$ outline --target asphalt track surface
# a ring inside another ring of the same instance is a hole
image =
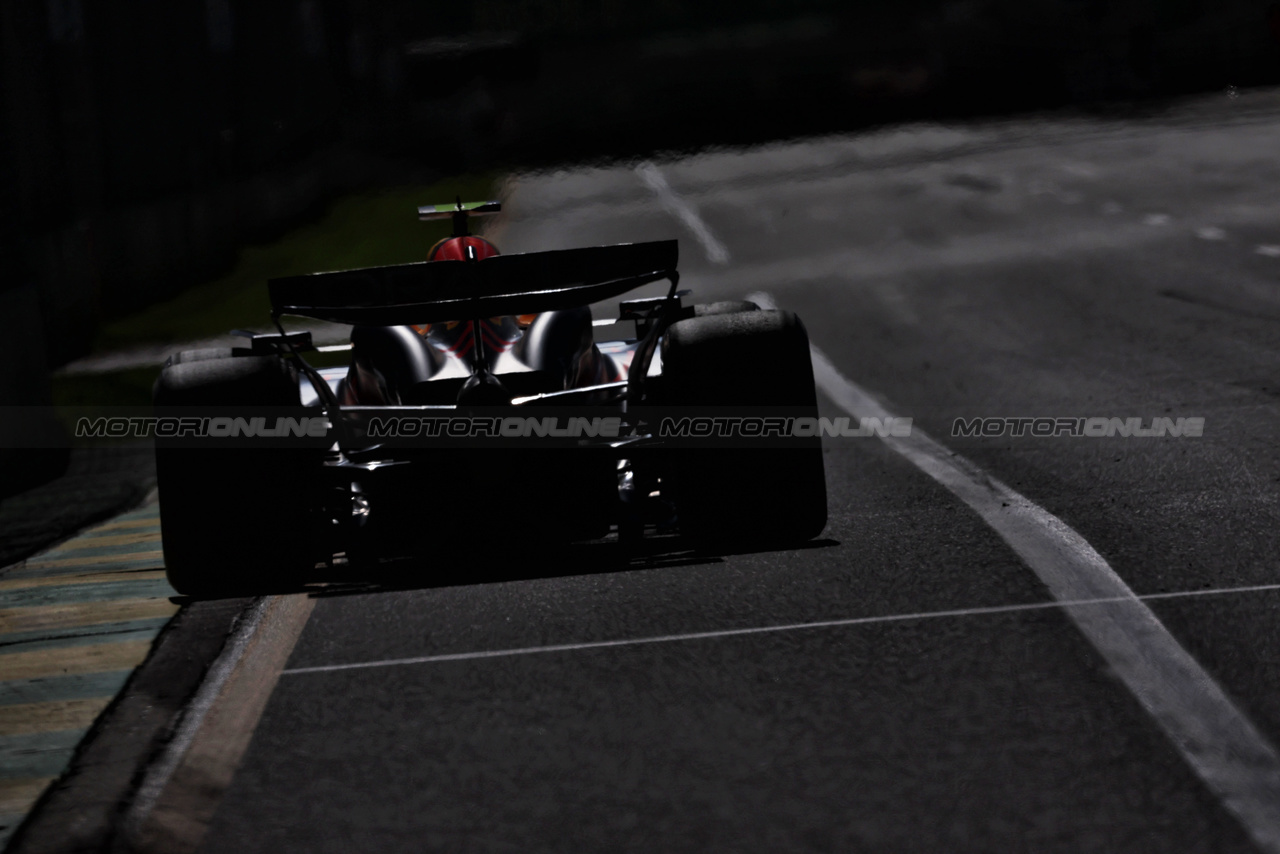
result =
[[[822,537],[802,549],[707,556],[678,552],[627,565],[546,565],[497,531],[484,548],[508,554],[523,578],[279,600],[282,641],[256,686],[258,707],[238,722],[241,747],[226,751],[223,783],[202,790],[205,821],[182,837],[206,851],[781,851],[1280,851],[1280,764],[1273,747],[1280,742],[1280,463],[1276,453],[1280,379],[1280,96],[1253,93],[1181,106],[1157,117],[1104,120],[1034,119],[961,128],[923,126],[680,159],[519,177],[509,185],[507,212],[491,233],[506,252],[680,237],[683,280],[700,301],[759,294],[800,315],[819,354],[823,415],[912,417],[912,439],[834,438],[825,442],[830,521]],[[1201,437],[952,436],[958,417],[1204,418]],[[169,780],[161,773],[134,811],[144,819]]]

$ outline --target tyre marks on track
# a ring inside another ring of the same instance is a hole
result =
[[[1280,853],[1280,755],[1198,662],[1179,644],[1150,609],[1081,535],[1055,516],[915,428],[909,437],[882,437],[882,441],[957,496],[999,534],[1042,581],[1067,614],[1160,727],[1209,789],[1236,817],[1261,850]],[[881,401],[840,374],[832,362],[815,347],[811,347],[817,386],[852,418],[891,416]],[[747,296],[763,308],[776,307],[769,294],[758,293]],[[1076,604],[1087,599],[1098,603],[1087,607]]]
[[[710,230],[693,205],[673,191],[659,168],[651,162],[646,161],[636,166],[636,174],[640,179],[657,197],[662,206],[688,229],[702,246],[709,261],[717,265],[728,264],[730,257],[727,248]]]
[[[40,796],[65,770],[82,738],[150,651],[153,639],[180,607],[169,600],[176,594],[165,580],[161,559],[158,505],[152,504],[94,527],[60,545],[0,571],[0,847],[4,844]]]

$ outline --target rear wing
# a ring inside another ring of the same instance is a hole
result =
[[[665,279],[677,282],[678,241],[660,241],[499,256],[473,261],[433,261],[272,279],[268,284],[273,313],[297,315],[340,323],[390,326],[534,313],[577,307],[613,297],[643,285]]]

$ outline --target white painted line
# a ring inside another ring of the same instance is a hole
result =
[[[1256,247],[1255,253],[1270,257],[1280,257],[1280,245],[1260,245]]]
[[[1203,781],[1216,794],[1263,850],[1280,854],[1280,755],[1090,544],[1064,522],[914,427],[909,437],[883,436],[883,441],[961,499],[990,525],[1038,576],[1145,709],[1150,713]],[[889,417],[889,410],[867,392],[843,376],[817,348],[812,348],[816,384],[851,417]],[[774,305],[767,293],[748,296],[763,308]],[[1101,600],[1106,604],[1083,607],[1071,603]]]
[[[282,671],[281,675],[296,675],[486,659],[524,655],[574,651],[721,638],[932,619],[996,615],[1033,611],[1102,605],[1128,601],[1121,598],[1069,601],[1055,601],[910,613],[696,632],[644,637],[455,653],[296,668]],[[1150,600],[1247,593],[1280,591],[1280,584],[1231,588],[1170,592],[1137,597]]]
[[[1165,214],[1149,214],[1143,217],[1143,224],[1150,226],[1162,226],[1167,224],[1171,221],[1171,217]]]
[[[673,191],[662,172],[652,162],[646,161],[636,166],[636,173],[640,178],[657,196],[663,207],[689,229],[701,244],[709,260],[715,264],[723,265],[729,262],[729,254],[727,248],[717,239],[692,205]]]
[[[1226,232],[1221,228],[1209,226],[1196,229],[1196,236],[1202,239],[1212,241],[1220,241],[1226,238]]]

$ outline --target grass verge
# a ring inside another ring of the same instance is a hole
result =
[[[423,261],[432,244],[450,233],[449,221],[418,222],[416,212],[418,204],[447,202],[460,195],[464,200],[494,199],[500,175],[486,174],[458,177],[427,185],[351,195],[335,201],[319,219],[292,231],[272,243],[244,247],[233,269],[222,277],[195,286],[166,301],[104,325],[95,341],[94,352],[107,352],[147,344],[196,340],[224,335],[233,328],[266,329],[270,324],[266,282],[270,278],[314,272]]]
[[[496,198],[501,175],[492,173],[457,177],[428,185],[354,194],[334,201],[322,216],[272,242],[243,248],[234,267],[224,276],[197,285],[168,300],[105,324],[95,341],[95,354],[153,344],[192,341],[222,336],[234,328],[268,329],[270,308],[265,282],[274,277],[321,271],[424,261],[429,247],[451,232],[450,221],[419,222],[415,211],[419,204],[447,202],[460,195],[466,201]],[[99,407],[150,407],[152,387],[160,367],[145,367],[94,374],[54,375],[53,384],[54,405],[63,413]],[[311,354],[307,359],[317,366],[345,363],[346,353],[329,355]]]

